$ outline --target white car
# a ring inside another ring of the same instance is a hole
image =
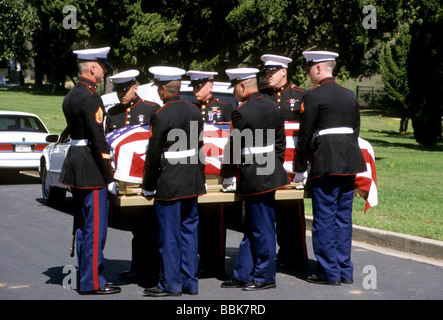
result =
[[[69,135],[66,129],[59,135],[52,135],[48,136],[48,140],[50,139],[52,143],[44,149],[40,161],[39,171],[42,184],[42,197],[46,204],[54,204],[63,202],[66,196],[66,192],[70,189],[68,187],[60,183],[59,182],[60,173],[67,153],[71,145]]]
[[[17,173],[21,170],[37,170],[40,166],[40,161],[44,148],[49,144],[46,139],[49,134],[48,129],[38,116],[32,113],[13,111],[6,111],[0,110],[0,170],[10,173],[13,172]]]
[[[70,147],[70,140],[66,130],[59,136],[50,135],[52,142],[56,142],[46,147],[43,151],[40,162],[40,175],[42,182],[42,194],[44,201],[48,204],[52,204],[61,202],[65,199],[66,191],[70,191],[68,187],[59,183],[59,179],[64,160]],[[235,108],[239,105],[232,94],[233,89],[228,89],[230,83],[224,82],[214,82],[213,94],[216,98],[229,103]],[[162,102],[158,96],[157,87],[152,85],[152,83],[140,85],[137,92],[141,98],[156,102],[161,106]],[[180,96],[184,99],[192,103],[196,103],[193,93],[193,88],[189,86],[190,81],[182,81]],[[118,103],[120,103],[115,92],[101,96],[106,110]]]

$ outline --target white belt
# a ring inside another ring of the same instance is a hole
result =
[[[243,148],[241,151],[242,155],[255,154],[261,154],[270,152],[274,151],[274,144],[271,145],[262,147],[251,147]]]
[[[354,133],[353,129],[348,127],[337,127],[335,128],[330,128],[321,130],[316,133],[315,136],[318,136],[330,134],[350,134]]]
[[[163,157],[167,159],[173,159],[190,157],[196,155],[196,150],[194,147],[194,149],[179,151],[168,151],[163,153]]]
[[[71,142],[71,146],[87,146],[88,144],[88,139],[82,139],[78,140],[72,139]]]

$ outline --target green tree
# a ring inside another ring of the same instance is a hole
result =
[[[412,125],[414,129],[414,135],[417,142],[424,145],[434,145],[441,139],[442,131],[441,121],[443,113],[443,105],[439,96],[443,89],[441,80],[443,76],[443,67],[441,62],[442,48],[442,42],[439,33],[443,24],[443,10],[438,0],[421,0],[423,1],[403,2],[396,13],[396,20],[398,27],[390,33],[391,39],[386,42],[379,60],[380,71],[387,95],[391,100],[392,104],[401,114],[400,133],[406,132],[409,116],[412,120]]]
[[[64,87],[66,79],[70,78],[74,83],[78,73],[75,57],[72,50],[103,46],[110,46],[115,49],[120,42],[122,32],[126,29],[120,25],[121,6],[125,7],[129,1],[103,0],[92,0],[88,1],[76,0],[55,1],[51,0],[29,0],[36,11],[40,22],[40,28],[34,32],[35,65],[36,77],[35,86],[38,90],[42,88],[43,80],[46,75],[53,92]],[[74,28],[63,24],[69,14],[62,11],[68,5],[73,6],[77,19]],[[114,49],[109,54],[110,59],[118,61]]]
[[[408,56],[408,81],[410,88],[410,110],[414,132],[414,136],[417,142],[426,146],[431,146],[442,140],[442,129],[443,103],[441,97],[443,90],[443,65],[441,59],[443,53],[443,49],[441,33],[443,29],[443,10],[439,1],[434,1],[421,1],[418,9],[420,18],[415,20],[411,27],[411,37],[412,35],[411,47]]]
[[[399,131],[400,133],[404,133],[408,130],[409,114],[409,106],[410,102],[408,81],[407,72],[407,57],[411,42],[411,36],[409,32],[409,23],[405,23],[400,26],[393,40],[386,43],[385,48],[383,49],[379,59],[379,66],[381,75],[385,90],[393,108],[399,112],[401,116]]]
[[[50,85],[52,92],[64,87],[66,77],[76,72],[76,67],[67,62],[72,60],[72,53],[71,48],[73,40],[75,41],[77,33],[77,29],[65,29],[63,26],[63,20],[66,16],[62,13],[65,5],[75,3],[72,1],[29,0],[35,9],[40,22],[40,27],[34,33],[34,38],[33,45],[35,52],[35,89],[40,90],[43,88],[43,83],[45,76]]]
[[[0,19],[2,22],[0,25],[0,66],[7,66],[10,61],[16,61],[25,66],[32,55],[32,51],[26,47],[26,42],[31,42],[33,39],[33,31],[39,26],[39,21],[36,14],[35,9],[23,0],[0,0]]]
[[[308,2],[301,0],[152,0],[148,1],[110,0],[68,0],[64,1],[30,0],[38,13],[42,26],[36,33],[35,45],[38,56],[38,70],[40,75],[49,74],[48,78],[56,84],[61,83],[66,76],[75,78],[75,58],[71,50],[96,46],[108,45],[112,48],[109,57],[116,69],[138,68],[141,73],[140,81],[147,81],[151,76],[147,70],[150,65],[167,64],[189,69],[211,69],[219,72],[219,80],[227,80],[224,69],[240,66],[262,66],[261,55],[267,53],[286,55],[294,59],[289,69],[293,84],[300,84],[305,80],[303,50],[317,47],[336,51],[340,54],[338,70],[338,76],[351,76],[368,75],[375,70],[370,57],[378,54],[377,50],[372,50],[385,35],[387,31],[392,31],[392,21],[399,4],[393,0],[377,0],[378,31],[367,30],[361,25],[365,14],[361,11],[370,0],[341,0]],[[63,18],[62,9],[68,3],[77,9],[78,27],[68,31],[62,27]],[[56,74],[60,80],[54,80]]]

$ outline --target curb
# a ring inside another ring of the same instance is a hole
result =
[[[414,236],[388,231],[366,227],[360,226],[353,224],[353,235],[352,240],[359,241],[379,246],[405,252],[442,260],[443,260],[443,241],[440,241],[426,238]],[[312,226],[313,217],[308,215],[305,217],[306,223],[306,229],[310,230]]]

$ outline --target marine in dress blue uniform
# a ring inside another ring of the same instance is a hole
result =
[[[277,267],[284,269],[302,269],[308,267],[308,258],[306,242],[306,230],[304,206],[304,199],[280,201],[276,202],[276,232],[279,249],[276,260]],[[271,54],[265,54],[260,58],[264,63],[264,67],[269,88],[267,91],[271,100],[276,103],[284,115],[284,121],[300,122],[300,107],[305,90],[288,83],[287,74],[288,65],[292,62],[292,58]]]
[[[349,90],[337,84],[332,75],[337,53],[326,51],[306,51],[302,53],[307,61],[307,71],[312,83],[319,84],[305,95],[303,102],[304,108],[294,162],[294,169],[297,173],[295,177],[303,177],[302,173],[308,170],[308,158],[311,164],[310,175],[310,181],[312,196],[313,214],[312,237],[314,252],[318,262],[318,274],[308,277],[308,282],[320,284],[339,285],[343,283],[353,283],[353,265],[351,259],[352,221],[352,208],[355,177],[357,173],[366,171],[366,165],[361,151],[358,145],[360,122],[359,106],[354,94]]]
[[[108,283],[103,275],[104,265],[103,249],[106,241],[108,221],[108,190],[116,192],[110,161],[109,148],[105,139],[103,126],[104,116],[104,109],[102,99],[96,92],[96,83],[102,82],[106,71],[112,70],[106,59],[109,47],[94,49],[90,49],[74,51],[79,62],[80,77],[75,87],[70,90],[63,102],[63,109],[71,139],[71,145],[63,165],[60,177],[60,182],[70,187],[78,207],[74,218],[75,224],[76,243],[81,292],[103,294],[121,292],[120,288]]]
[[[235,108],[230,104],[213,97],[212,92],[214,76],[218,74],[217,72],[205,71],[199,71],[191,70],[186,73],[190,78],[190,84],[193,88],[194,96],[197,101],[197,106],[200,110],[204,123],[226,122],[230,122],[232,112]]]
[[[244,196],[245,206],[244,235],[239,248],[235,264],[233,279],[221,283],[222,288],[240,288],[247,291],[261,290],[276,287],[275,278],[276,267],[275,262],[276,251],[275,232],[275,217],[274,212],[275,190],[289,184],[288,176],[283,167],[286,139],[282,115],[276,104],[271,101],[258,92],[256,75],[259,70],[252,68],[227,69],[226,71],[234,88],[234,95],[241,104],[232,114],[232,128],[228,145],[230,150],[225,150],[221,174],[223,178],[228,179],[234,176],[238,176],[237,184],[237,192]]]
[[[287,75],[288,64],[293,61],[290,58],[282,56],[269,54],[265,54],[260,58],[264,63],[264,69],[266,73],[266,78],[268,82],[269,88],[266,92],[271,100],[275,102],[284,114],[284,121],[300,121],[300,108],[305,89],[293,85],[288,82]]]
[[[198,222],[197,197],[206,193],[205,183],[204,160],[199,155],[203,145],[203,141],[199,141],[199,137],[203,130],[203,121],[197,108],[192,104],[181,99],[179,95],[181,76],[186,73],[182,69],[171,67],[152,67],[148,70],[154,75],[159,95],[163,102],[163,107],[151,117],[151,136],[148,147],[144,173],[143,192],[146,196],[154,196],[159,228],[159,248],[161,259],[161,277],[156,287],[146,288],[144,294],[155,297],[169,295],[198,294]]]
[[[126,70],[109,78],[114,82],[113,90],[117,93],[120,103],[110,108],[106,117],[106,132],[127,126],[142,124],[149,124],[151,115],[153,113],[160,109],[160,105],[154,102],[148,101],[140,98],[137,93],[138,85],[137,87],[136,78],[139,74],[139,70]]]
[[[124,213],[129,214],[126,211],[133,213],[133,219],[130,220],[130,227],[133,237],[131,245],[132,249],[132,257],[130,269],[119,273],[119,277],[124,279],[129,282],[143,284],[147,286],[152,286],[157,284],[159,275],[159,263],[157,239],[157,222],[154,208],[149,207],[148,212],[139,213],[140,208],[126,208]],[[136,81],[139,71],[134,69],[118,73],[109,78],[114,84],[113,90],[115,91],[120,102],[108,110],[106,117],[106,131],[107,133],[119,128],[136,125],[146,124],[150,124],[151,115],[160,109],[160,105],[140,98],[137,93],[138,87]],[[111,218],[112,214],[113,205],[111,206]],[[116,209],[120,211],[121,207]]]
[[[225,236],[220,236],[220,230],[224,230],[224,212],[227,208],[226,204],[205,203],[199,205],[199,274],[207,276],[217,274],[224,274],[224,269],[225,263],[224,254],[220,252],[220,248],[225,246]],[[202,71],[190,70],[186,72],[190,79],[190,85],[192,88],[203,122],[207,123],[230,122],[232,112],[235,108],[230,104],[215,98],[212,93],[214,77],[219,73],[211,71]]]

